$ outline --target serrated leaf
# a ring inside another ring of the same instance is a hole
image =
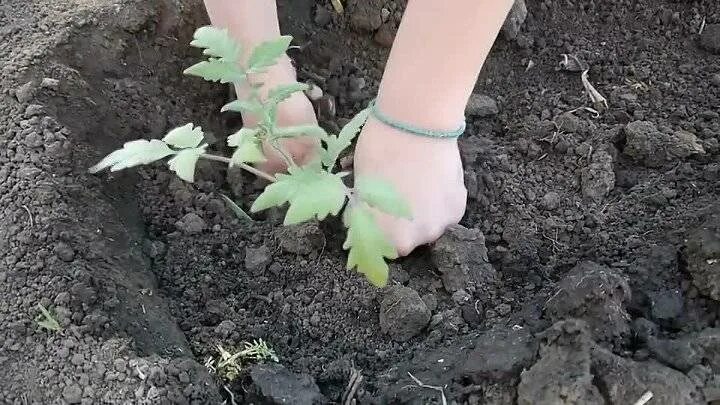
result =
[[[191,183],[194,182],[194,175],[196,163],[199,158],[205,151],[207,144],[200,147],[189,149],[184,149],[178,152],[177,155],[168,161],[169,169],[174,172],[183,180]]]
[[[293,93],[304,91],[309,89],[309,86],[307,84],[297,83],[286,84],[280,85],[275,87],[268,92],[268,99],[277,104],[281,102],[290,97]]]
[[[253,50],[249,58],[248,63],[249,71],[256,72],[260,72],[265,68],[274,65],[279,57],[281,57],[287,50],[292,40],[292,36],[280,36],[279,38],[263,42],[256,46]]]
[[[322,163],[329,168],[334,167],[338,158],[343,151],[352,144],[353,139],[357,136],[361,128],[366,122],[370,112],[369,108],[366,108],[354,116],[341,130],[338,136],[329,136],[325,139],[326,147],[325,146],[326,152],[322,153]]]
[[[242,49],[239,43],[232,39],[227,29],[222,29],[211,26],[204,26],[197,29],[194,34],[194,38],[189,45],[200,48],[205,48],[203,54],[225,59],[230,62],[237,62],[242,54]]]
[[[252,218],[240,207],[230,198],[222,193],[221,195],[222,197],[228,205],[233,212],[241,221],[254,222]]]
[[[221,112],[229,111],[240,112],[244,112],[257,113],[263,111],[263,105],[257,100],[252,99],[250,100],[236,100],[226,104],[221,108]]]
[[[404,199],[396,190],[392,184],[384,180],[374,178],[358,177],[354,184],[358,197],[369,205],[396,217],[411,219],[411,210],[409,205]]]
[[[314,125],[304,125],[285,127],[276,128],[273,134],[272,139],[277,139],[292,138],[302,136],[314,137],[323,140],[328,136],[326,131],[322,128],[317,125]]]
[[[193,123],[189,123],[183,126],[175,128],[168,132],[162,140],[167,144],[177,148],[193,148],[198,146],[203,139],[203,133],[202,128],[198,126],[193,128]]]
[[[227,142],[229,146],[236,148],[231,158],[230,167],[242,163],[254,163],[266,161],[263,151],[261,142],[257,136],[260,130],[256,129],[241,128],[240,130],[228,137]]]
[[[214,58],[210,58],[206,61],[202,61],[184,70],[183,74],[201,77],[211,82],[230,83],[238,83],[243,81],[246,76],[240,67],[234,62],[230,62]]]
[[[41,313],[36,319],[36,323],[41,327],[46,329],[57,332],[62,330],[62,328],[54,317],[42,304],[38,303],[37,306],[40,309]]]
[[[303,167],[294,167],[289,170],[289,174],[278,174],[276,182],[267,186],[265,190],[257,199],[251,207],[251,212],[257,212],[275,206],[281,206],[287,202],[290,204],[284,220],[285,225],[295,224],[315,218],[321,220],[331,214],[336,216],[346,201],[346,189],[340,177],[325,171],[318,171]]]
[[[109,154],[98,163],[89,169],[89,173],[96,173],[109,167],[112,172],[143,164],[148,164],[176,153],[162,141],[157,139],[149,140],[140,139],[128,142],[124,144],[122,149],[119,149]]]
[[[382,287],[387,284],[389,268],[384,258],[393,259],[398,257],[396,250],[386,238],[376,221],[371,211],[366,206],[356,205],[346,209],[344,217],[345,224],[348,228],[347,236],[343,246],[345,250],[349,249],[347,265],[348,270],[355,268],[366,277],[375,286]]]

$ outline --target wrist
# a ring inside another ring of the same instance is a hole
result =
[[[430,96],[408,97],[406,92],[399,95],[395,92],[380,90],[376,102],[376,107],[384,116],[393,121],[403,123],[407,126],[421,128],[431,132],[451,132],[465,126],[465,103],[457,97],[441,97],[437,95]]]

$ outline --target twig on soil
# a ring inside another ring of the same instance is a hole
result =
[[[706,19],[707,18],[703,17],[698,34],[698,35],[702,35],[703,32],[705,28],[706,24]]]
[[[235,398],[233,392],[226,386],[228,385],[223,385],[224,390],[229,394],[230,398],[230,405],[237,405],[236,401],[235,403]],[[225,403],[226,403],[226,401],[222,402]]]
[[[347,387],[343,396],[343,405],[351,405],[356,403],[354,398],[358,389],[364,378],[359,370],[357,370],[353,367],[349,382]]]
[[[31,212],[27,206],[26,205],[22,205],[22,208],[24,208],[26,212],[27,212],[29,217],[30,227],[34,227],[34,223],[33,216]]]
[[[587,77],[588,75],[588,70],[586,70],[581,73],[581,77],[582,83],[585,89],[595,108],[596,109],[600,109],[602,108],[606,110],[608,109],[607,99],[598,92],[595,88],[589,81]]]
[[[651,391],[647,391],[632,405],[644,405],[650,401],[653,397],[654,396],[652,392]]]
[[[331,3],[333,7],[338,14],[342,14],[344,11],[344,7],[341,1],[342,0],[331,0]]]
[[[447,401],[446,396],[445,396],[443,387],[437,386],[433,386],[425,384],[418,379],[409,372],[406,372],[409,376],[418,386],[422,388],[431,389],[435,390],[439,392],[441,396],[441,401],[442,405],[447,405]]]

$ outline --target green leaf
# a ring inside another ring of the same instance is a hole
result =
[[[252,218],[240,207],[230,198],[222,193],[221,195],[222,197],[236,216],[242,221],[247,222],[254,222]]]
[[[334,167],[337,160],[340,155],[345,149],[351,145],[353,140],[357,135],[364,124],[366,122],[370,112],[369,108],[366,108],[354,116],[341,130],[338,136],[330,136],[325,140],[326,146],[326,152],[322,153],[322,160],[323,164],[330,168]]]
[[[183,126],[175,128],[168,132],[166,136],[161,140],[175,148],[193,148],[198,146],[203,139],[203,133],[202,128],[198,126],[194,128],[192,123],[189,123]]]
[[[197,29],[194,34],[194,39],[189,45],[200,48],[205,48],[203,54],[216,57],[221,58],[229,62],[237,62],[240,58],[242,52],[240,44],[230,37],[228,30],[210,26],[204,26]]]
[[[355,180],[355,189],[359,197],[365,202],[371,206],[391,215],[402,218],[411,219],[412,216],[410,206],[396,190],[392,184],[384,180],[364,177],[360,177]]]
[[[366,206],[357,205],[346,208],[345,216],[345,224],[348,228],[347,238],[343,246],[345,250],[349,249],[347,265],[348,270],[355,268],[361,273],[365,275],[370,282],[376,286],[381,287],[387,284],[389,268],[384,258],[394,259],[398,256],[395,249],[386,238],[377,223],[371,211]]]
[[[62,330],[62,328],[54,317],[49,310],[39,303],[37,305],[41,312],[36,319],[36,323],[41,327],[51,331],[57,332]]]
[[[292,36],[280,36],[279,38],[263,42],[254,48],[249,58],[248,63],[249,71],[254,72],[260,72],[265,68],[274,65],[279,57],[281,57],[287,50],[292,40]]]
[[[194,182],[194,175],[196,163],[199,158],[205,151],[207,145],[200,146],[202,147],[188,149],[184,149],[178,152],[176,156],[169,160],[168,163],[170,170],[175,172],[181,179],[191,183]]]
[[[251,212],[257,212],[275,206],[280,206],[287,202],[290,204],[284,220],[285,225],[295,224],[309,220],[315,217],[320,220],[331,214],[336,215],[342,208],[346,199],[346,189],[340,177],[325,171],[318,171],[303,167],[294,167],[289,170],[289,174],[277,174],[277,181],[267,186],[265,190],[257,199],[251,207]]]
[[[149,140],[140,139],[125,143],[122,149],[117,150],[108,155],[95,165],[89,169],[89,173],[96,173],[109,167],[112,172],[143,164],[148,164],[173,154],[176,153],[162,141],[157,139]]]
[[[206,61],[202,61],[184,70],[183,74],[201,77],[209,81],[214,82],[218,81],[221,83],[235,83],[242,82],[246,76],[240,67],[234,62],[230,62],[214,58],[210,58]]]
[[[242,163],[254,163],[266,161],[263,151],[261,142],[257,136],[260,131],[257,129],[242,128],[234,134],[229,136],[227,140],[228,145],[236,148],[236,149],[231,158],[230,167]]]
[[[308,90],[309,86],[307,84],[297,83],[286,84],[277,86],[272,89],[268,92],[268,100],[276,104],[277,104],[283,101],[288,98],[293,94],[297,92]]]
[[[244,112],[257,113],[263,111],[263,105],[259,101],[252,99],[248,100],[236,100],[224,105],[221,109],[221,112],[229,111],[240,112]]]
[[[323,139],[327,138],[328,134],[324,129],[317,125],[300,125],[298,126],[284,127],[276,128],[273,133],[272,139],[277,139],[292,138],[302,136],[306,136],[318,138]]]

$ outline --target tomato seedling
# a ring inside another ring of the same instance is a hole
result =
[[[376,209],[398,217],[410,218],[410,207],[389,183],[379,179],[356,177],[353,187],[348,187],[343,180],[348,173],[335,171],[340,154],[352,143],[369,115],[369,109],[362,110],[335,136],[316,125],[278,127],[276,118],[278,105],[294,93],[307,90],[309,86],[299,83],[279,85],[269,90],[266,97],[260,97],[261,85],[251,83],[249,97],[226,104],[220,111],[248,112],[259,118],[256,127],[244,127],[227,137],[227,145],[235,150],[229,158],[208,153],[202,128],[191,123],[172,129],[161,139],[139,139],[125,143],[123,147],[111,153],[89,170],[93,173],[109,168],[112,172],[169,158],[168,167],[185,181],[193,183],[196,163],[201,158],[223,162],[231,167],[237,166],[268,181],[268,185],[250,207],[251,212],[288,205],[283,225],[291,225],[315,219],[322,220],[329,216],[342,214],[347,236],[343,247],[348,251],[347,269],[355,268],[376,286],[385,286],[388,278],[388,266],[385,260],[397,258],[397,252],[377,224],[372,209]],[[241,60],[242,48],[225,30],[205,25],[196,31],[191,45],[202,49],[206,59],[186,69],[185,74],[201,77],[209,81],[236,84],[247,80],[248,75],[262,72],[274,64],[288,50],[292,37],[284,36],[260,44],[252,50],[246,64]],[[282,147],[281,140],[300,136],[315,137],[321,141],[316,159],[300,167]],[[273,175],[259,170],[251,164],[264,161],[263,143],[273,148],[287,163],[288,173]],[[247,214],[234,202],[231,207],[240,218],[247,218]]]

